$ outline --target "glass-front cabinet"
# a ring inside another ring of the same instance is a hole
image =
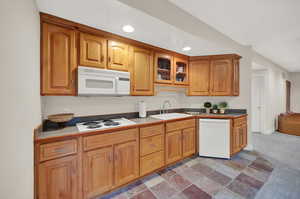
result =
[[[173,57],[169,55],[166,54],[156,53],[155,58],[155,82],[159,83],[163,83],[172,84],[174,80],[173,79]]]
[[[183,58],[174,57],[170,55],[161,53],[156,53],[155,56],[155,73],[154,71],[155,77],[155,82],[158,83],[173,85],[187,85],[188,83],[188,60],[182,59]]]
[[[180,58],[175,57],[174,60],[174,83],[177,84],[187,85],[188,83],[188,61]]]

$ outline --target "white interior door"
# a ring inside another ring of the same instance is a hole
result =
[[[263,99],[264,93],[263,94],[265,86],[264,76],[253,76],[252,79],[252,123],[252,131],[255,132],[262,132],[263,130],[263,125],[262,123],[263,117],[264,101],[263,103],[264,97]]]

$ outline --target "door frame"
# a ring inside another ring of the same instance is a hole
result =
[[[262,77],[264,81],[264,86],[263,84],[262,91],[263,95],[260,97],[262,97],[262,101],[261,106],[262,106],[261,111],[261,125],[260,129],[262,134],[269,134],[267,128],[266,122],[267,122],[267,101],[267,97],[268,99],[267,93],[268,77],[268,70],[258,70],[252,73],[251,82],[251,87],[252,85],[253,79],[256,77]],[[251,111],[253,114],[253,100],[252,98],[253,94],[251,89],[251,107],[252,107]],[[255,119],[255,117],[252,113],[252,121],[254,117]],[[253,122],[254,121],[250,122],[253,123]],[[252,130],[252,127],[251,128]]]
[[[286,88],[286,112],[290,112],[291,110],[291,85],[292,87],[291,81],[287,80],[286,81],[286,86],[285,84]]]

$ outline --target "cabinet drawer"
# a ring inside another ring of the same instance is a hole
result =
[[[150,155],[144,156],[146,157],[141,158],[140,167],[141,167],[140,169],[141,175],[144,175],[153,171],[163,166],[164,166],[164,151],[159,151],[161,152],[157,152]]]
[[[195,127],[195,119],[189,119],[185,120],[173,122],[170,122],[166,124],[166,131],[168,132],[177,130],[181,130],[182,129]]]
[[[138,130],[136,127],[135,129],[131,129],[109,133],[97,135],[88,136],[83,138],[83,147],[84,151],[111,145],[118,143],[126,142],[127,141],[134,140],[138,139]]]
[[[140,144],[141,148],[140,155],[142,156],[150,154],[155,152],[158,151],[162,150],[164,145],[164,136],[162,135],[159,135],[155,136],[144,138],[141,139],[141,143]]]
[[[234,121],[234,126],[239,126],[245,124],[247,124],[247,117],[243,117],[235,119],[234,120],[233,123]]]
[[[77,140],[73,139],[72,140],[62,141],[44,144],[43,143],[40,147],[40,153],[39,158],[40,156],[40,161],[43,161],[57,158],[77,153]]]
[[[140,128],[140,134],[141,138],[147,137],[155,135],[163,134],[164,132],[164,124],[160,124],[158,125],[154,125],[146,127]]]

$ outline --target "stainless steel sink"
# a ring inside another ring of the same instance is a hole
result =
[[[163,120],[167,120],[181,118],[188,117],[192,115],[181,113],[165,113],[167,114],[163,114],[151,115],[150,117]]]

